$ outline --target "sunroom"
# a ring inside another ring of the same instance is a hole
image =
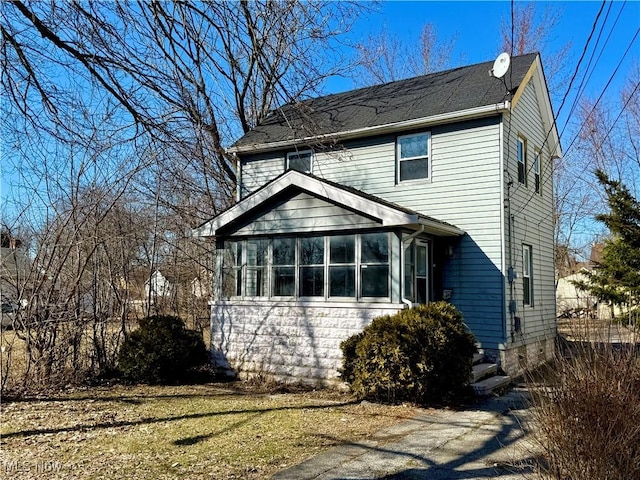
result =
[[[446,297],[445,275],[449,256],[463,232],[456,227],[350,188],[331,183],[308,174],[290,170],[196,230],[198,236],[215,237],[217,252],[217,279],[211,314],[213,355],[222,366],[228,361],[234,370],[259,371],[306,378],[328,378],[337,375],[341,356],[338,344],[351,334],[360,332],[375,316],[392,313],[409,305]]]

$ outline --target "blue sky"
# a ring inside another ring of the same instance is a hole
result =
[[[460,55],[467,64],[491,60],[500,53],[499,48],[501,40],[501,23],[510,16],[511,1],[384,1],[377,7],[378,12],[371,14],[367,20],[358,22],[351,34],[353,40],[366,40],[368,34],[378,32],[383,24],[392,33],[410,41],[419,37],[423,25],[428,22],[434,24],[439,38],[446,40],[455,36],[454,60]],[[537,2],[536,9],[541,13],[546,7],[561,10],[560,27],[549,33],[550,50],[557,50],[568,42],[572,43],[570,58],[575,64],[586,42],[601,5],[600,1],[571,1],[567,2]],[[616,27],[595,72],[591,89],[597,92],[604,84],[640,25],[640,0],[627,1]],[[607,35],[619,11],[625,2],[614,1],[607,21],[603,37]],[[636,39],[632,53],[637,62],[640,56],[640,39]],[[604,19],[607,6],[599,21]],[[627,69],[630,61],[626,61]]]

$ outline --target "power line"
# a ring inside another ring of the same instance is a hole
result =
[[[593,66],[593,69],[589,72],[592,62],[598,47],[599,42],[611,10],[613,2],[610,3],[604,20],[588,63],[585,71],[589,74],[584,76],[578,88],[575,99],[567,116],[567,121],[562,129],[559,136],[562,137],[570,119],[578,104],[579,99],[583,94],[587,84],[588,84],[603,53],[622,13],[626,4],[626,0],[625,0],[612,26],[599,54]]]
[[[613,72],[610,76],[608,81],[597,100],[593,107],[586,118],[588,118],[593,112],[604,95],[604,94],[618,71],[627,55],[637,38],[640,32],[640,28],[639,28],[630,42],[628,46]],[[541,177],[540,182],[546,182],[552,177],[553,173],[553,168],[547,168],[547,165],[545,165],[545,170]],[[565,152],[565,157],[572,147],[575,142],[579,137],[580,133],[584,127],[586,119],[582,123],[579,129],[568,148],[567,148]],[[535,191],[528,196],[526,201],[522,207],[515,213],[517,214],[521,213],[529,204],[534,197],[535,199]],[[629,103],[630,98],[625,104],[623,109],[614,122],[609,132],[610,133],[621,114]],[[550,129],[546,136],[541,149],[543,148],[547,141],[550,133],[552,129]],[[527,170],[527,175],[529,175],[533,167],[533,165]],[[610,135],[608,134],[604,137],[603,141]],[[557,116],[557,114],[554,120],[554,126]],[[594,63],[594,70],[597,63],[597,60],[595,65]],[[637,88],[637,85],[635,90],[634,88],[634,93]],[[577,96],[576,99],[577,102]]]
[[[567,149],[567,153],[579,137],[580,134],[585,125],[586,119],[588,119],[595,110],[607,89],[618,71],[631,48],[635,42],[637,38],[640,33],[640,28],[638,28],[634,36],[617,65],[606,84],[601,93],[583,122],[582,122],[578,131]]]
[[[554,128],[557,128],[557,119],[566,101],[580,69],[580,66],[585,56],[598,24],[598,21],[606,4],[606,0],[603,0],[592,26],[591,31],[586,41],[581,55],[577,63],[572,77],[561,102],[559,109],[553,117],[553,121],[551,127],[550,127],[540,148],[542,150],[547,143],[550,135]],[[533,165],[524,173],[528,176]],[[533,196],[525,203],[523,208],[527,206]],[[517,184],[514,193],[520,188],[520,184]],[[516,214],[522,212],[521,208]],[[543,176],[541,174],[541,182]]]

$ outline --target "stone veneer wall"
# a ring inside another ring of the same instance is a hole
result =
[[[236,374],[264,374],[307,381],[329,382],[339,380],[339,369],[342,364],[341,342],[352,335],[361,332],[375,317],[395,313],[400,309],[407,307],[403,304],[389,304],[379,303],[359,304],[353,303],[234,301],[213,303],[211,311],[211,347],[214,364],[219,367],[231,367]]]
[[[523,374],[530,368],[534,368],[542,364],[555,358],[556,352],[556,337],[549,337],[547,338],[540,338],[529,343],[516,346],[512,346],[499,352],[499,359],[502,369],[508,374],[513,377]]]

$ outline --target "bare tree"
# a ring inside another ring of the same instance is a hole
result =
[[[177,284],[176,295],[162,308],[200,320],[207,300],[194,294],[193,279],[206,278],[212,261],[211,246],[188,237],[190,229],[233,203],[236,178],[234,159],[226,155],[225,148],[279,105],[317,94],[328,76],[348,71],[338,41],[363,7],[358,3],[246,1],[236,2],[46,2],[18,0],[0,6],[2,107],[3,170],[11,189],[2,206],[9,227],[21,226],[30,240],[30,274],[18,287],[26,306],[20,313],[25,328],[16,332],[25,342],[27,353],[25,382],[43,382],[61,372],[70,372],[73,377],[104,371],[113,366],[113,347],[125,332],[154,269],[164,269]]]
[[[76,100],[90,116],[94,108],[112,108],[120,130],[133,139],[144,133],[169,148],[179,145],[177,152],[182,176],[207,178],[206,182],[192,178],[192,187],[198,186],[209,201],[201,206],[203,219],[216,212],[221,202],[224,207],[234,187],[235,173],[232,160],[226,157],[223,147],[251,128],[277,105],[317,92],[327,77],[339,72],[335,37],[348,28],[344,19],[353,18],[354,5],[314,2],[176,2],[172,3],[94,2],[15,2],[3,4],[3,87],[14,113],[28,119],[24,128],[51,129],[51,123],[73,135],[79,130],[60,115]],[[72,83],[68,89],[75,93],[90,84],[99,94],[97,99],[64,91],[56,81],[62,71]],[[337,15],[341,22],[332,21]]]
[[[550,50],[553,34],[559,27],[562,14],[562,10],[555,6],[549,5],[541,12],[534,2],[527,3],[515,2],[513,6],[513,15],[503,19],[501,29],[502,38],[499,50],[514,55],[520,55],[535,52],[541,52],[545,69],[545,73],[549,86],[550,93],[554,98],[560,93],[567,80],[567,73],[568,57],[571,47],[571,42],[567,43],[557,50]]]
[[[356,81],[363,85],[369,85],[384,83],[443,70],[451,66],[452,62],[452,54],[455,44],[455,37],[444,41],[438,39],[435,26],[431,23],[426,23],[423,28],[418,42],[407,42],[402,40],[397,36],[390,34],[384,27],[380,33],[370,35],[365,42],[360,43],[356,46],[358,54],[358,65],[362,75],[356,76]]]

